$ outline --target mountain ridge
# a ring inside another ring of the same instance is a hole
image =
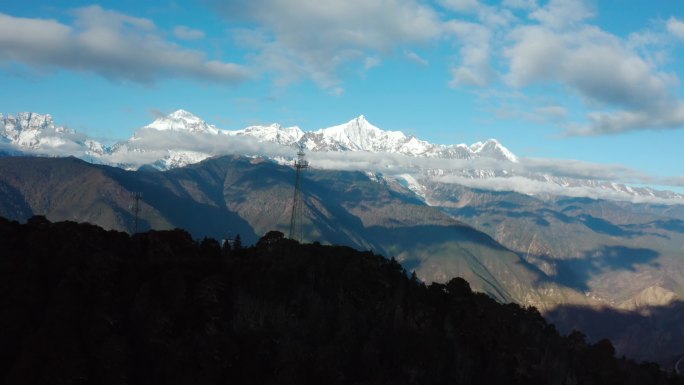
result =
[[[362,115],[342,124],[306,132],[296,126],[286,127],[276,124],[250,126],[240,130],[224,130],[210,124],[188,111],[180,109],[166,116],[161,116],[134,133],[132,137],[108,147],[73,130],[55,125],[50,114],[19,113],[18,117],[0,115],[0,151],[10,155],[24,152],[28,154],[73,155],[94,163],[108,164],[127,169],[135,169],[145,166],[165,170],[197,163],[210,157],[229,154],[270,157],[284,163],[290,162],[296,148],[301,146],[320,157],[336,153],[354,153],[358,157],[368,154],[373,169],[392,177],[392,170],[388,169],[383,154],[392,155],[400,168],[408,170],[397,173],[411,176],[409,183],[419,184],[416,190],[425,190],[431,181],[462,184],[490,189],[504,189],[536,195],[550,194],[573,196],[586,196],[617,200],[647,200],[675,204],[684,204],[684,195],[645,187],[634,187],[608,180],[587,179],[549,175],[543,171],[527,170],[521,159],[495,139],[467,144],[433,144],[397,131],[385,131],[373,125]]]

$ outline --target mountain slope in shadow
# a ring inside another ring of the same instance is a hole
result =
[[[666,305],[658,306],[643,306],[636,310],[630,311],[614,309],[608,307],[598,308],[592,308],[569,305],[560,306],[545,314],[546,319],[555,324],[561,332],[565,333],[575,330],[584,330],[590,341],[596,341],[607,338],[613,342],[618,353],[637,360],[645,360],[657,362],[664,367],[671,370],[679,359],[684,357],[684,305],[683,301],[675,301]]]

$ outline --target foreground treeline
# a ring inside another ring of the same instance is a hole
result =
[[[615,357],[612,345],[606,340],[590,346],[579,332],[563,338],[532,308],[498,304],[485,295],[472,293],[466,281],[456,278],[447,283],[426,285],[407,275],[396,261],[344,247],[302,245],[271,232],[252,248],[224,249],[214,240],[195,241],[182,230],[128,235],[85,224],[49,222],[36,216],[25,225],[0,219],[0,381],[9,384],[381,384],[681,384],[683,379],[670,377],[654,364],[639,364]]]

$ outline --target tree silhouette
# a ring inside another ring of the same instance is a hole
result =
[[[150,231],[133,236],[73,222],[52,223],[39,217],[24,225],[0,218],[0,357],[0,384],[83,383],[178,384],[266,383],[385,384],[684,384],[683,380],[661,371],[656,364],[640,364],[614,357],[615,350],[608,340],[591,345],[579,331],[564,338],[534,308],[496,302],[484,294],[472,292],[468,283],[461,278],[425,285],[391,259],[346,247],[303,244],[287,239],[279,232],[269,232],[252,247],[241,247],[239,258],[216,258],[221,249],[214,239],[195,240],[184,230]]]
[[[233,249],[236,250],[241,250],[242,248],[242,243],[241,239],[240,234],[237,234],[233,244]]]

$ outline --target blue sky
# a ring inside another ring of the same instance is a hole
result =
[[[389,130],[398,130],[438,144],[469,143],[495,137],[519,156],[571,160],[622,166],[659,178],[658,184],[684,185],[684,128],[684,3],[678,0],[635,1],[525,0],[480,1],[476,0],[356,0],[108,1],[29,1],[0,3],[0,112],[32,111],[52,114],[57,124],[65,125],[110,142],[125,138],[160,114],[183,108],[224,129],[239,129],[252,124],[276,122],[312,130],[341,123],[363,114],[376,126]]]

